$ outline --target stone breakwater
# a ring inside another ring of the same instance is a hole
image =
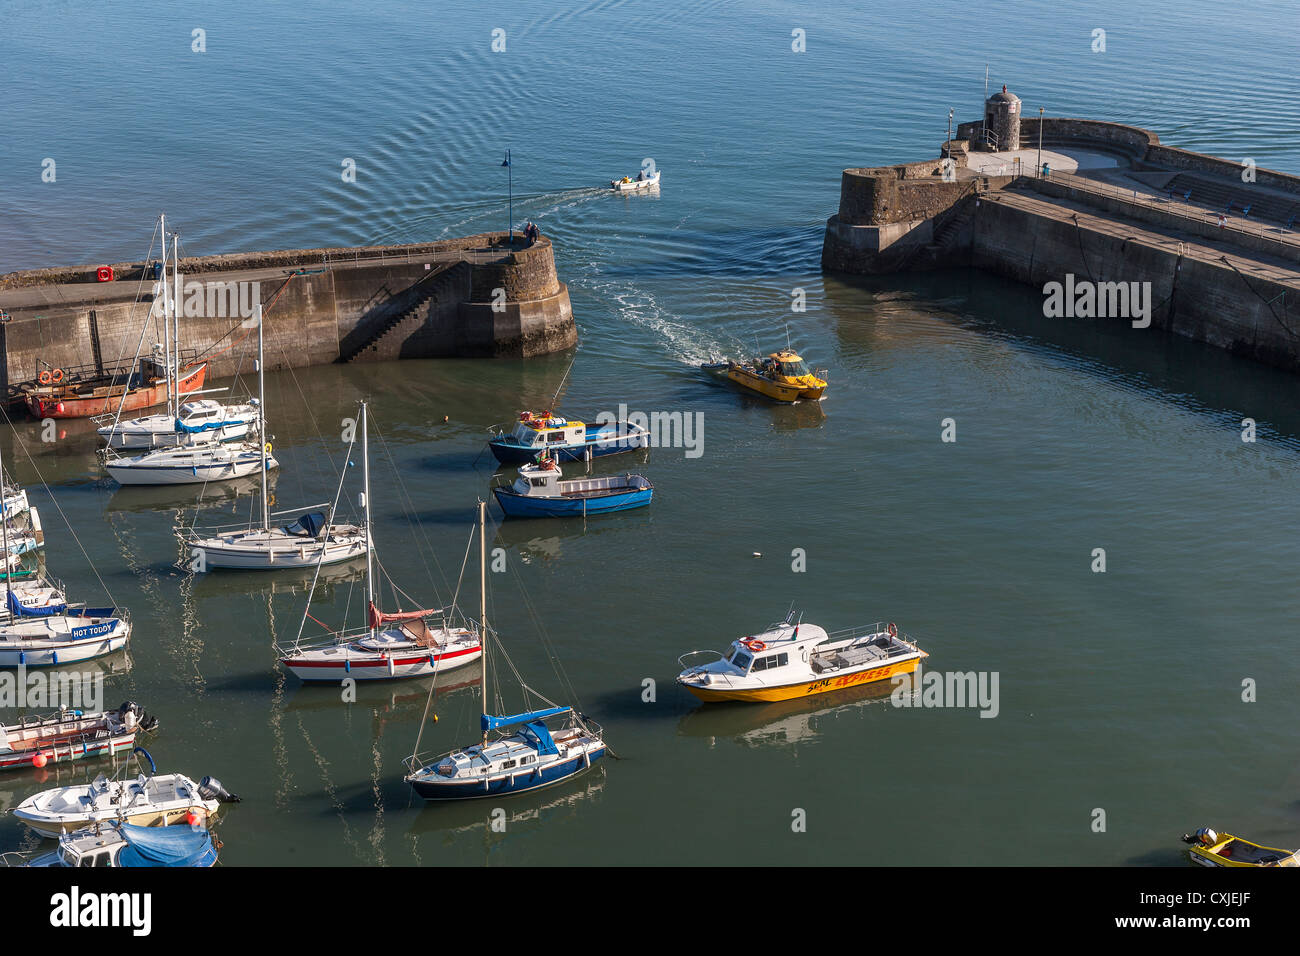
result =
[[[578,340],[567,287],[557,276],[551,242],[544,237],[526,248],[518,237],[512,245],[501,232],[425,244],[253,252],[181,259],[181,344],[206,358],[212,378],[232,374],[248,357],[239,326],[253,304],[264,305],[267,368],[300,367],[342,361],[368,361],[415,357],[530,357],[572,348]],[[112,263],[113,281],[95,281],[100,266],[30,270],[0,276],[1,383],[7,392],[48,368],[111,367],[129,363],[141,343],[143,356],[162,335],[161,326],[147,318],[153,305],[153,262]]]
[[[979,146],[980,123],[965,123],[934,160],[842,171],[839,209],[826,226],[821,265],[828,272],[875,275],[917,270],[979,268],[1047,290],[1071,280],[1086,280],[1096,287],[1143,286],[1150,314],[1134,327],[1162,329],[1299,373],[1300,369],[1300,177],[1163,145],[1151,131],[1111,122],[1044,118],[1040,132],[1043,149],[1084,156],[1073,175],[1050,169],[1045,179],[1037,167],[1040,120],[1021,119],[1019,156],[992,154]]]

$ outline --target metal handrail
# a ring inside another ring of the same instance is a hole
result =
[[[1046,177],[1041,176],[1041,169],[1036,168],[1030,173],[1023,168],[1012,176],[1016,179],[1059,181],[1091,193],[1124,202],[1136,207],[1165,209],[1195,221],[1218,226],[1223,231],[1255,236],[1285,245],[1300,247],[1300,235],[1280,224],[1269,226],[1263,220],[1235,217],[1225,211],[1217,212],[1205,206],[1178,199],[1144,193],[1137,189],[1106,181],[1055,170]]]

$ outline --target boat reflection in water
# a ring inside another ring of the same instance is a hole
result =
[[[312,589],[312,583],[316,573],[314,568],[284,568],[253,575],[206,575],[194,577],[193,594],[197,597],[209,598],[224,594],[235,595],[253,594],[266,595],[303,595]],[[334,599],[336,590],[363,582],[365,575],[364,565],[347,564],[321,566],[312,596],[313,603],[329,602]]]
[[[472,801],[426,804],[408,831],[413,836],[434,832],[444,833],[444,843],[450,843],[456,834],[482,832],[487,848],[510,834],[518,834],[576,817],[583,807],[602,796],[606,782],[606,767],[597,765],[585,775],[546,791],[544,800],[540,793],[535,801],[522,804],[503,801],[499,804]]]
[[[886,682],[859,686],[797,699],[761,705],[741,704],[699,706],[682,717],[677,726],[677,735],[709,740],[711,746],[719,739],[728,739],[753,747],[770,747],[791,746],[815,741],[828,722],[850,716],[871,706],[889,706],[893,686]]]
[[[355,700],[347,707],[369,709],[380,728],[393,718],[400,716],[404,722],[420,719],[431,690],[438,707],[453,694],[459,708],[462,696],[467,701],[472,700],[459,692],[480,686],[479,672],[467,673],[463,670],[453,670],[436,676],[417,677],[398,682],[380,681],[357,681],[354,688]],[[286,685],[283,711],[303,714],[324,712],[332,714],[338,711],[340,704],[337,694],[319,693],[320,687],[290,680]]]
[[[255,475],[203,485],[140,485],[118,486],[107,502],[107,510],[137,513],[192,508],[208,508],[229,503],[231,514],[237,514],[240,510],[236,502],[243,500],[247,509],[255,508],[261,485],[259,478]],[[275,472],[268,476],[269,493],[273,493]],[[239,513],[240,519],[247,516]]]
[[[561,558],[565,544],[574,544],[579,539],[592,535],[626,533],[635,534],[647,529],[652,518],[649,510],[638,510],[621,514],[616,522],[558,522],[541,519],[534,520],[522,519],[501,522],[492,540],[492,546],[517,552],[524,563],[536,562],[545,563]],[[542,536],[537,534],[541,527],[552,533]]]

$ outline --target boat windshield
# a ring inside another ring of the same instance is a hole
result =
[[[810,375],[810,371],[803,360],[795,361],[783,361],[778,363],[780,374],[791,377],[800,377]]]
[[[737,647],[733,649],[731,656],[726,660],[743,671],[747,671],[752,660],[752,656]]]

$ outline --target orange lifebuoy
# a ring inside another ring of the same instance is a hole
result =
[[[891,622],[887,628],[888,633],[891,638],[896,638],[898,631],[895,623]]]
[[[52,383],[57,384],[61,383],[64,380],[65,374],[61,368],[57,368],[52,371],[51,375]]]
[[[759,652],[766,649],[766,644],[760,640],[751,638],[741,642],[752,651]]]
[[[38,375],[38,383],[42,385],[49,385],[52,381],[52,373],[48,370],[42,370]]]

